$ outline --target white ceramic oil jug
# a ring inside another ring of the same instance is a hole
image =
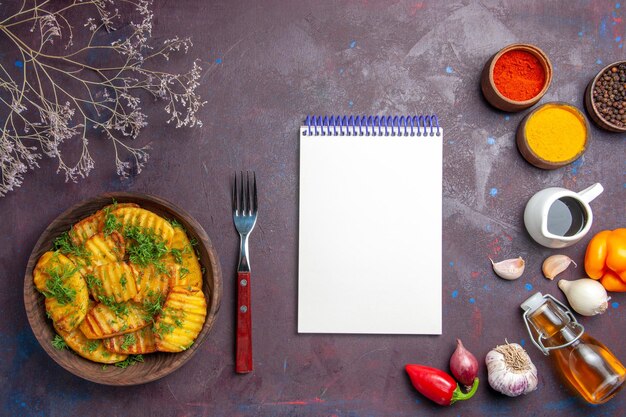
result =
[[[597,183],[577,193],[567,189],[558,187],[553,187],[542,190],[533,195],[527,204],[524,213],[524,223],[529,234],[537,243],[550,248],[563,248],[574,244],[584,237],[592,226],[593,216],[589,203],[604,191],[601,183]]]

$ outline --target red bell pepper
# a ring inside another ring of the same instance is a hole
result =
[[[454,379],[446,373],[440,370],[430,367],[414,364],[407,364],[404,368],[408,374],[415,389],[428,398],[440,405],[448,406],[459,400],[466,400],[472,397],[477,390],[479,382],[479,378],[475,378],[471,389],[468,393],[464,393]]]

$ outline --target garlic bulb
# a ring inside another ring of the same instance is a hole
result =
[[[520,256],[519,258],[509,259],[495,263],[492,259],[490,259],[495,273],[500,277],[507,280],[513,280],[517,279],[524,273],[525,262]]]
[[[608,301],[610,300],[604,287],[600,282],[588,278],[585,278],[573,281],[561,280],[558,283],[559,288],[563,291],[570,305],[575,311],[584,316],[591,316],[604,313],[608,307]]]
[[[577,265],[572,259],[565,255],[552,255],[544,260],[542,267],[542,271],[545,277],[551,280],[555,277],[560,273],[567,269],[572,262],[576,268]]]
[[[507,341],[507,344],[496,347],[488,353],[485,360],[488,373],[488,380],[491,387],[495,390],[510,397],[514,397],[534,391],[537,387],[538,382],[537,373],[537,369],[524,349],[518,344],[514,343],[510,344]]]

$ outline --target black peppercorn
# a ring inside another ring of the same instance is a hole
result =
[[[592,100],[600,115],[604,120],[619,127],[626,128],[626,64],[621,63],[606,70],[598,79],[592,93]]]

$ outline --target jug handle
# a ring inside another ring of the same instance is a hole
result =
[[[591,186],[579,192],[578,194],[581,199],[588,204],[592,201],[604,191],[603,187],[600,183],[596,183]]]

